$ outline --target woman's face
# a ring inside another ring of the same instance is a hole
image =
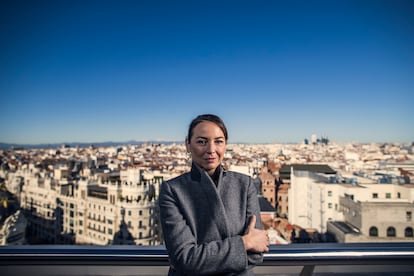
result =
[[[192,159],[196,164],[207,171],[209,175],[212,175],[217,167],[221,164],[226,150],[226,140],[223,132],[215,123],[204,121],[195,126],[192,132],[191,140],[186,140],[186,145],[187,151],[191,153]]]

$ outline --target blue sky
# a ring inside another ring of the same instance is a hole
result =
[[[183,141],[192,117],[202,113],[219,114],[228,125],[230,142],[265,143],[300,142],[314,134],[339,142],[414,142],[414,12],[414,1],[366,1],[121,1],[4,1],[0,1],[0,142],[15,143],[44,143],[165,140]]]

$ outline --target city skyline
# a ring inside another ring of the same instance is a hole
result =
[[[0,6],[0,84],[2,107],[0,113],[0,142],[23,144],[123,141],[184,141],[188,125],[193,117],[202,113],[214,113],[222,117],[229,129],[229,142],[260,143],[300,142],[314,134],[340,142],[412,142],[414,138],[414,77],[414,35],[413,1],[375,1],[207,1],[1,1]]]

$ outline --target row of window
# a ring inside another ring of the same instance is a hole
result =
[[[91,208],[101,210],[101,205],[97,205],[96,207],[96,203],[95,205],[94,203],[92,208],[92,203],[88,203],[89,209],[93,209]],[[104,212],[105,210],[106,212],[106,206],[102,206]],[[110,207],[110,212],[114,211],[113,210],[112,207]]]
[[[372,198],[376,199],[379,198],[378,195],[378,193],[373,193],[372,196]],[[385,196],[386,199],[391,199],[392,197],[391,198],[391,193],[386,193]],[[397,198],[399,199],[401,198],[401,194],[399,191],[397,194]]]
[[[386,199],[390,199],[392,198],[392,194],[390,193],[385,193],[385,197]],[[378,199],[379,197],[378,193],[373,193],[372,196],[373,199]],[[401,198],[401,194],[399,191],[397,194],[397,198],[399,199]],[[328,196],[331,197],[332,195],[332,191],[328,191]]]
[[[379,198],[378,193],[373,193],[372,196],[372,198],[377,199]],[[385,196],[386,199],[391,199],[392,197],[391,198],[391,193],[386,193]],[[332,195],[332,191],[328,191],[328,196],[331,197]],[[401,193],[398,192],[397,194],[397,198],[401,198]],[[279,202],[283,200],[281,199],[283,198],[279,197]],[[263,192],[266,192],[266,189],[263,189]],[[273,192],[273,189],[271,189],[271,192]]]
[[[411,227],[406,227],[404,231],[404,237],[414,237],[413,228]],[[396,229],[393,227],[388,227],[387,230],[387,237],[395,237],[397,236]],[[369,230],[369,236],[374,237],[378,237],[378,228],[374,226],[372,226]]]
[[[378,193],[373,193],[372,196],[372,198],[377,199],[379,198]],[[386,199],[391,199],[392,197],[391,198],[391,193],[386,193],[385,196]],[[328,196],[331,197],[332,197],[332,191],[328,191]],[[397,194],[397,198],[401,198],[401,193],[398,192]],[[283,198],[279,197],[279,202],[283,200],[281,199]],[[263,192],[266,192],[266,189],[264,189]],[[273,190],[270,191],[273,192]]]

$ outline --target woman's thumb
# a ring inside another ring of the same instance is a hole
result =
[[[257,216],[253,215],[250,220],[249,227],[249,229],[254,229],[256,224],[256,217]]]

